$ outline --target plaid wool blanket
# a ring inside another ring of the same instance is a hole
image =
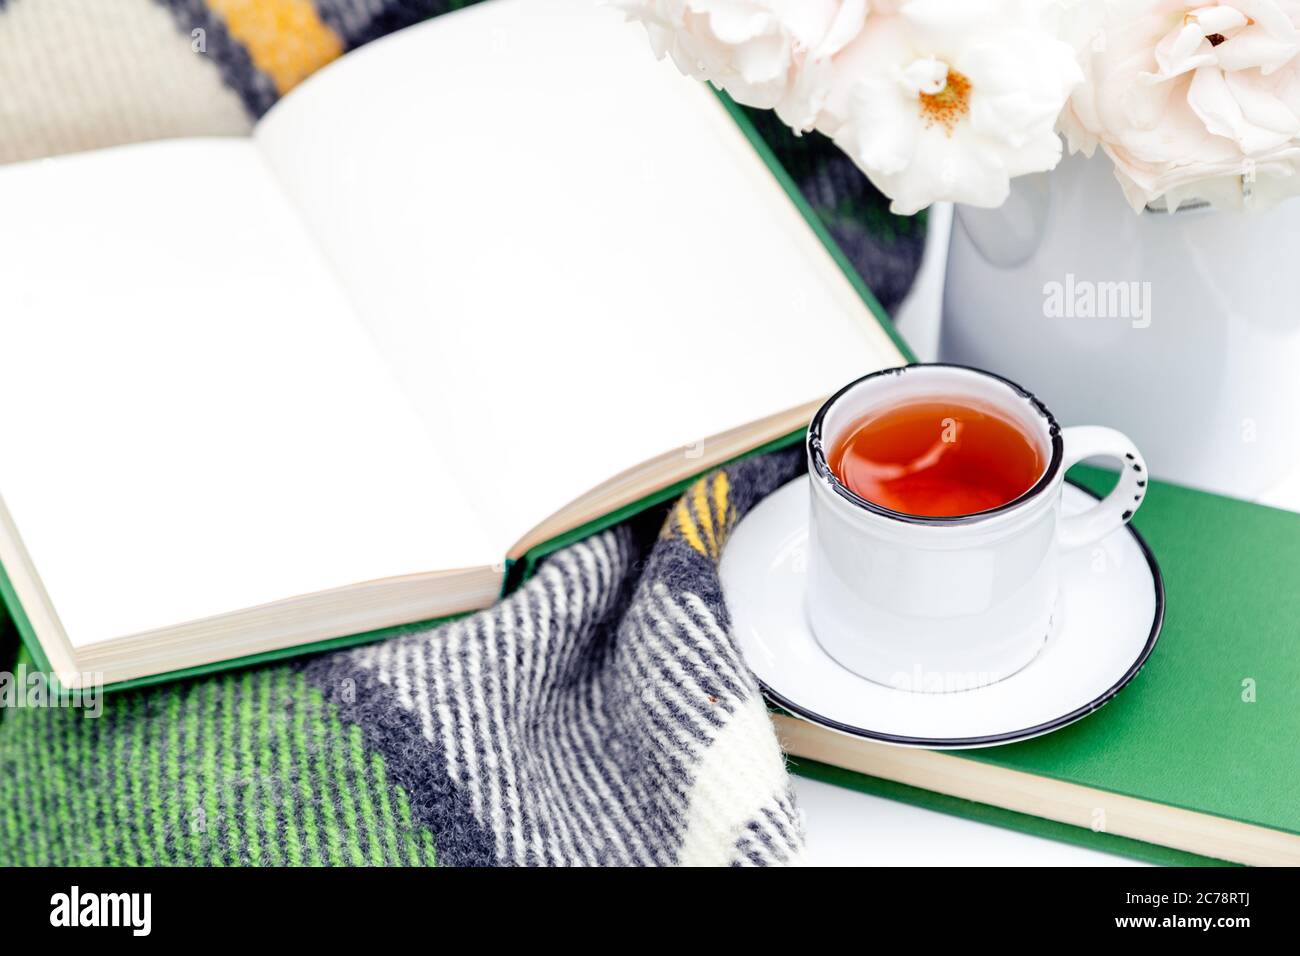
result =
[[[744,460],[706,476],[665,509],[616,527],[551,555],[525,585],[493,609],[435,629],[414,629],[381,643],[298,661],[108,696],[95,720],[70,708],[0,711],[0,864],[765,864],[797,861],[803,844],[801,816],[758,687],[735,651],[716,567],[732,527],[755,502],[804,469],[799,449]],[[374,37],[465,4],[425,0],[0,0],[0,163],[160,136],[243,133],[282,94],[317,67]],[[809,202],[888,310],[901,301],[919,264],[925,222],[897,218],[849,161],[818,135],[797,139],[767,114],[752,117]],[[0,669],[9,668],[17,653],[10,628],[0,647]]]

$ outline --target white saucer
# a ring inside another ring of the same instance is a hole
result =
[[[1156,644],[1163,617],[1164,593],[1159,570],[1147,545],[1132,527],[1118,530],[1096,545],[1062,556],[1058,625],[1041,653],[1021,671],[987,687],[953,693],[920,693],[894,689],[865,679],[842,667],[822,649],[808,626],[804,601],[809,505],[807,476],[792,481],[759,503],[736,527],[719,564],[722,587],[742,654],[773,702],[795,715],[841,733],[902,746],[942,748],[978,748],[1022,740],[1048,733],[1081,719],[1105,704],[1138,673]],[[1085,510],[1096,498],[1077,486],[1065,485],[1063,507],[1065,515]]]

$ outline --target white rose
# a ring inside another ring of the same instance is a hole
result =
[[[834,85],[816,125],[848,153],[878,188],[892,199],[892,211],[907,215],[942,199],[988,207],[1001,204],[1009,193],[1009,177],[1050,169],[1059,161],[1062,146],[1054,124],[1073,87],[1082,80],[1074,48],[1058,39],[1048,18],[1046,0],[913,0],[899,4],[875,4],[862,31],[833,59]]]
[[[1092,154],[1098,144],[1113,161],[1116,175],[1135,211],[1161,200],[1171,209],[1186,199],[1201,198],[1222,206],[1266,206],[1300,190],[1300,0],[1230,0],[1222,3],[1179,0],[1093,0],[1076,22],[1076,38],[1087,80],[1074,94],[1060,121],[1072,150]]]
[[[812,128],[831,86],[831,58],[860,32],[867,10],[867,0],[614,0],[614,5],[624,10],[629,18],[644,22],[656,55],[670,57],[682,73],[714,83],[743,105],[775,109],[784,122],[801,132]]]

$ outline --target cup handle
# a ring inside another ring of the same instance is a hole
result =
[[[1064,448],[1063,471],[1085,459],[1093,457],[1110,457],[1122,464],[1119,479],[1114,489],[1102,500],[1084,512],[1062,518],[1058,526],[1058,539],[1061,547],[1067,551],[1093,543],[1126,524],[1142,503],[1147,489],[1148,477],[1145,460],[1130,439],[1119,431],[1103,426],[1077,426],[1062,429]]]

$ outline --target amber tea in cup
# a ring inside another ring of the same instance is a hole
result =
[[[829,456],[829,466],[839,481],[860,497],[895,512],[924,517],[968,516],[994,509],[1015,500],[1031,489],[1043,474],[1047,463],[1036,441],[1019,426],[995,410],[960,399],[935,398],[905,402],[872,412],[848,428]]]

